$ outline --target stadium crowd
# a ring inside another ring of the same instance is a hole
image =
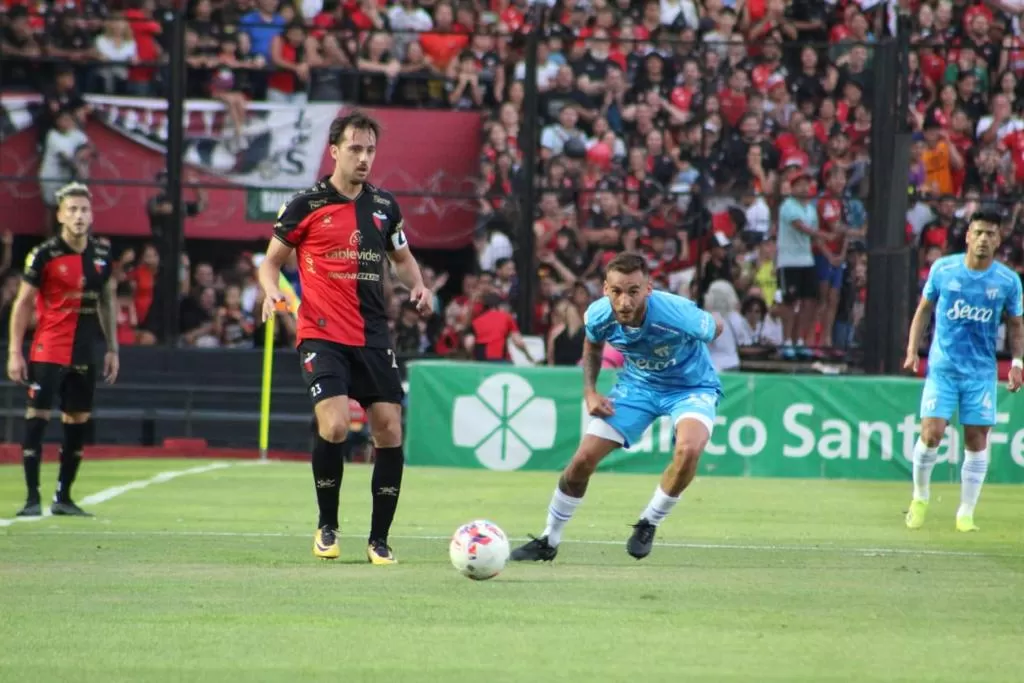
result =
[[[392,315],[398,353],[505,359],[501,339],[518,336],[507,309],[519,290],[515,263],[524,147],[537,144],[538,207],[533,222],[539,278],[532,331],[547,338],[548,363],[575,364],[582,348],[581,312],[600,292],[603,265],[618,248],[643,252],[658,286],[704,300],[705,307],[727,317],[726,332],[712,347],[718,369],[737,369],[743,357],[833,358],[860,342],[866,287],[866,200],[872,121],[872,45],[892,34],[897,6],[911,16],[910,121],[914,131],[906,239],[917,246],[922,278],[938,255],[962,248],[967,216],[988,201],[1006,207],[1001,258],[1024,275],[1024,217],[1014,202],[1024,181],[1024,38],[1012,3],[989,0],[558,0],[544,18],[537,63],[540,140],[524,140],[525,37],[537,16],[524,0],[484,2],[340,0],[190,0],[186,36],[189,97],[219,98],[237,122],[251,100],[299,103],[312,99],[383,105],[479,110],[485,121],[480,170],[477,272],[454,284],[442,273],[427,273],[437,296],[433,316],[422,318],[394,291]],[[38,87],[54,104],[39,125],[58,128],[57,147],[87,113],[82,92],[159,96],[164,90],[172,0],[33,2],[0,0],[4,87]],[[192,263],[183,262],[182,342],[200,347],[258,344],[258,294],[249,253],[219,274],[194,250]],[[152,306],[156,249],[121,254],[124,338],[151,344],[160,334],[145,321]],[[41,54],[64,61],[48,80],[31,64]],[[796,226],[816,222],[820,235],[810,240]],[[75,176],[67,151],[62,166]]]

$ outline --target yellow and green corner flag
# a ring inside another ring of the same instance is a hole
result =
[[[272,316],[268,319],[265,329],[264,351],[262,381],[259,436],[260,459],[266,459],[268,450],[270,417],[270,403],[272,384],[273,356],[276,324],[276,316]],[[293,315],[297,315],[301,300],[295,289],[285,276],[281,273],[279,281],[279,288],[284,296],[288,311]]]

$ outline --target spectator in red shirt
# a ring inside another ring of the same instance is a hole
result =
[[[497,294],[486,294],[483,300],[484,312],[473,320],[470,333],[466,338],[466,344],[475,360],[489,362],[510,362],[508,347],[509,339],[522,352],[531,363],[535,363],[527,347],[514,318],[506,311],[500,308],[501,300]]]

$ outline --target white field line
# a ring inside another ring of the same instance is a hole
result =
[[[800,545],[658,542],[655,547],[679,549],[739,551],[744,552],[786,552],[831,553],[845,555],[890,556],[927,556],[981,558],[1013,558],[1024,559],[1024,554],[942,550],[925,548],[859,547]],[[56,529],[19,533],[19,535],[48,536],[99,536],[124,537],[147,536],[182,537],[243,538],[308,538],[309,534],[278,532],[187,531],[158,530],[152,531],[131,530],[121,531],[114,530],[65,529]],[[436,541],[449,541],[451,536],[431,535],[391,535],[393,540]],[[598,540],[571,540],[565,542],[569,545],[605,546],[624,546],[624,541]],[[361,534],[341,534],[341,538],[366,538]],[[529,538],[509,538],[515,542],[525,542]]]
[[[143,489],[155,484],[160,484],[183,476],[199,474],[231,467],[233,463],[221,462],[217,462],[183,470],[162,472],[148,479],[133,481],[126,484],[105,489],[79,500],[78,504],[86,508],[105,502],[130,491]],[[37,522],[44,518],[52,516],[48,507],[44,504],[43,517],[28,517],[4,519],[0,519],[0,528],[11,526],[16,523]]]

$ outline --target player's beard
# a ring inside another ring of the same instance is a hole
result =
[[[616,311],[616,318],[620,324],[630,327],[638,327],[642,324],[645,311],[645,306],[642,305],[633,309],[627,313]]]
[[[88,235],[91,229],[91,224],[84,222],[74,222],[63,226],[63,230],[66,232],[67,236],[73,239],[82,239]]]
[[[362,168],[356,167],[349,181],[354,185],[361,185],[365,183],[370,173],[370,167],[368,166]]]

